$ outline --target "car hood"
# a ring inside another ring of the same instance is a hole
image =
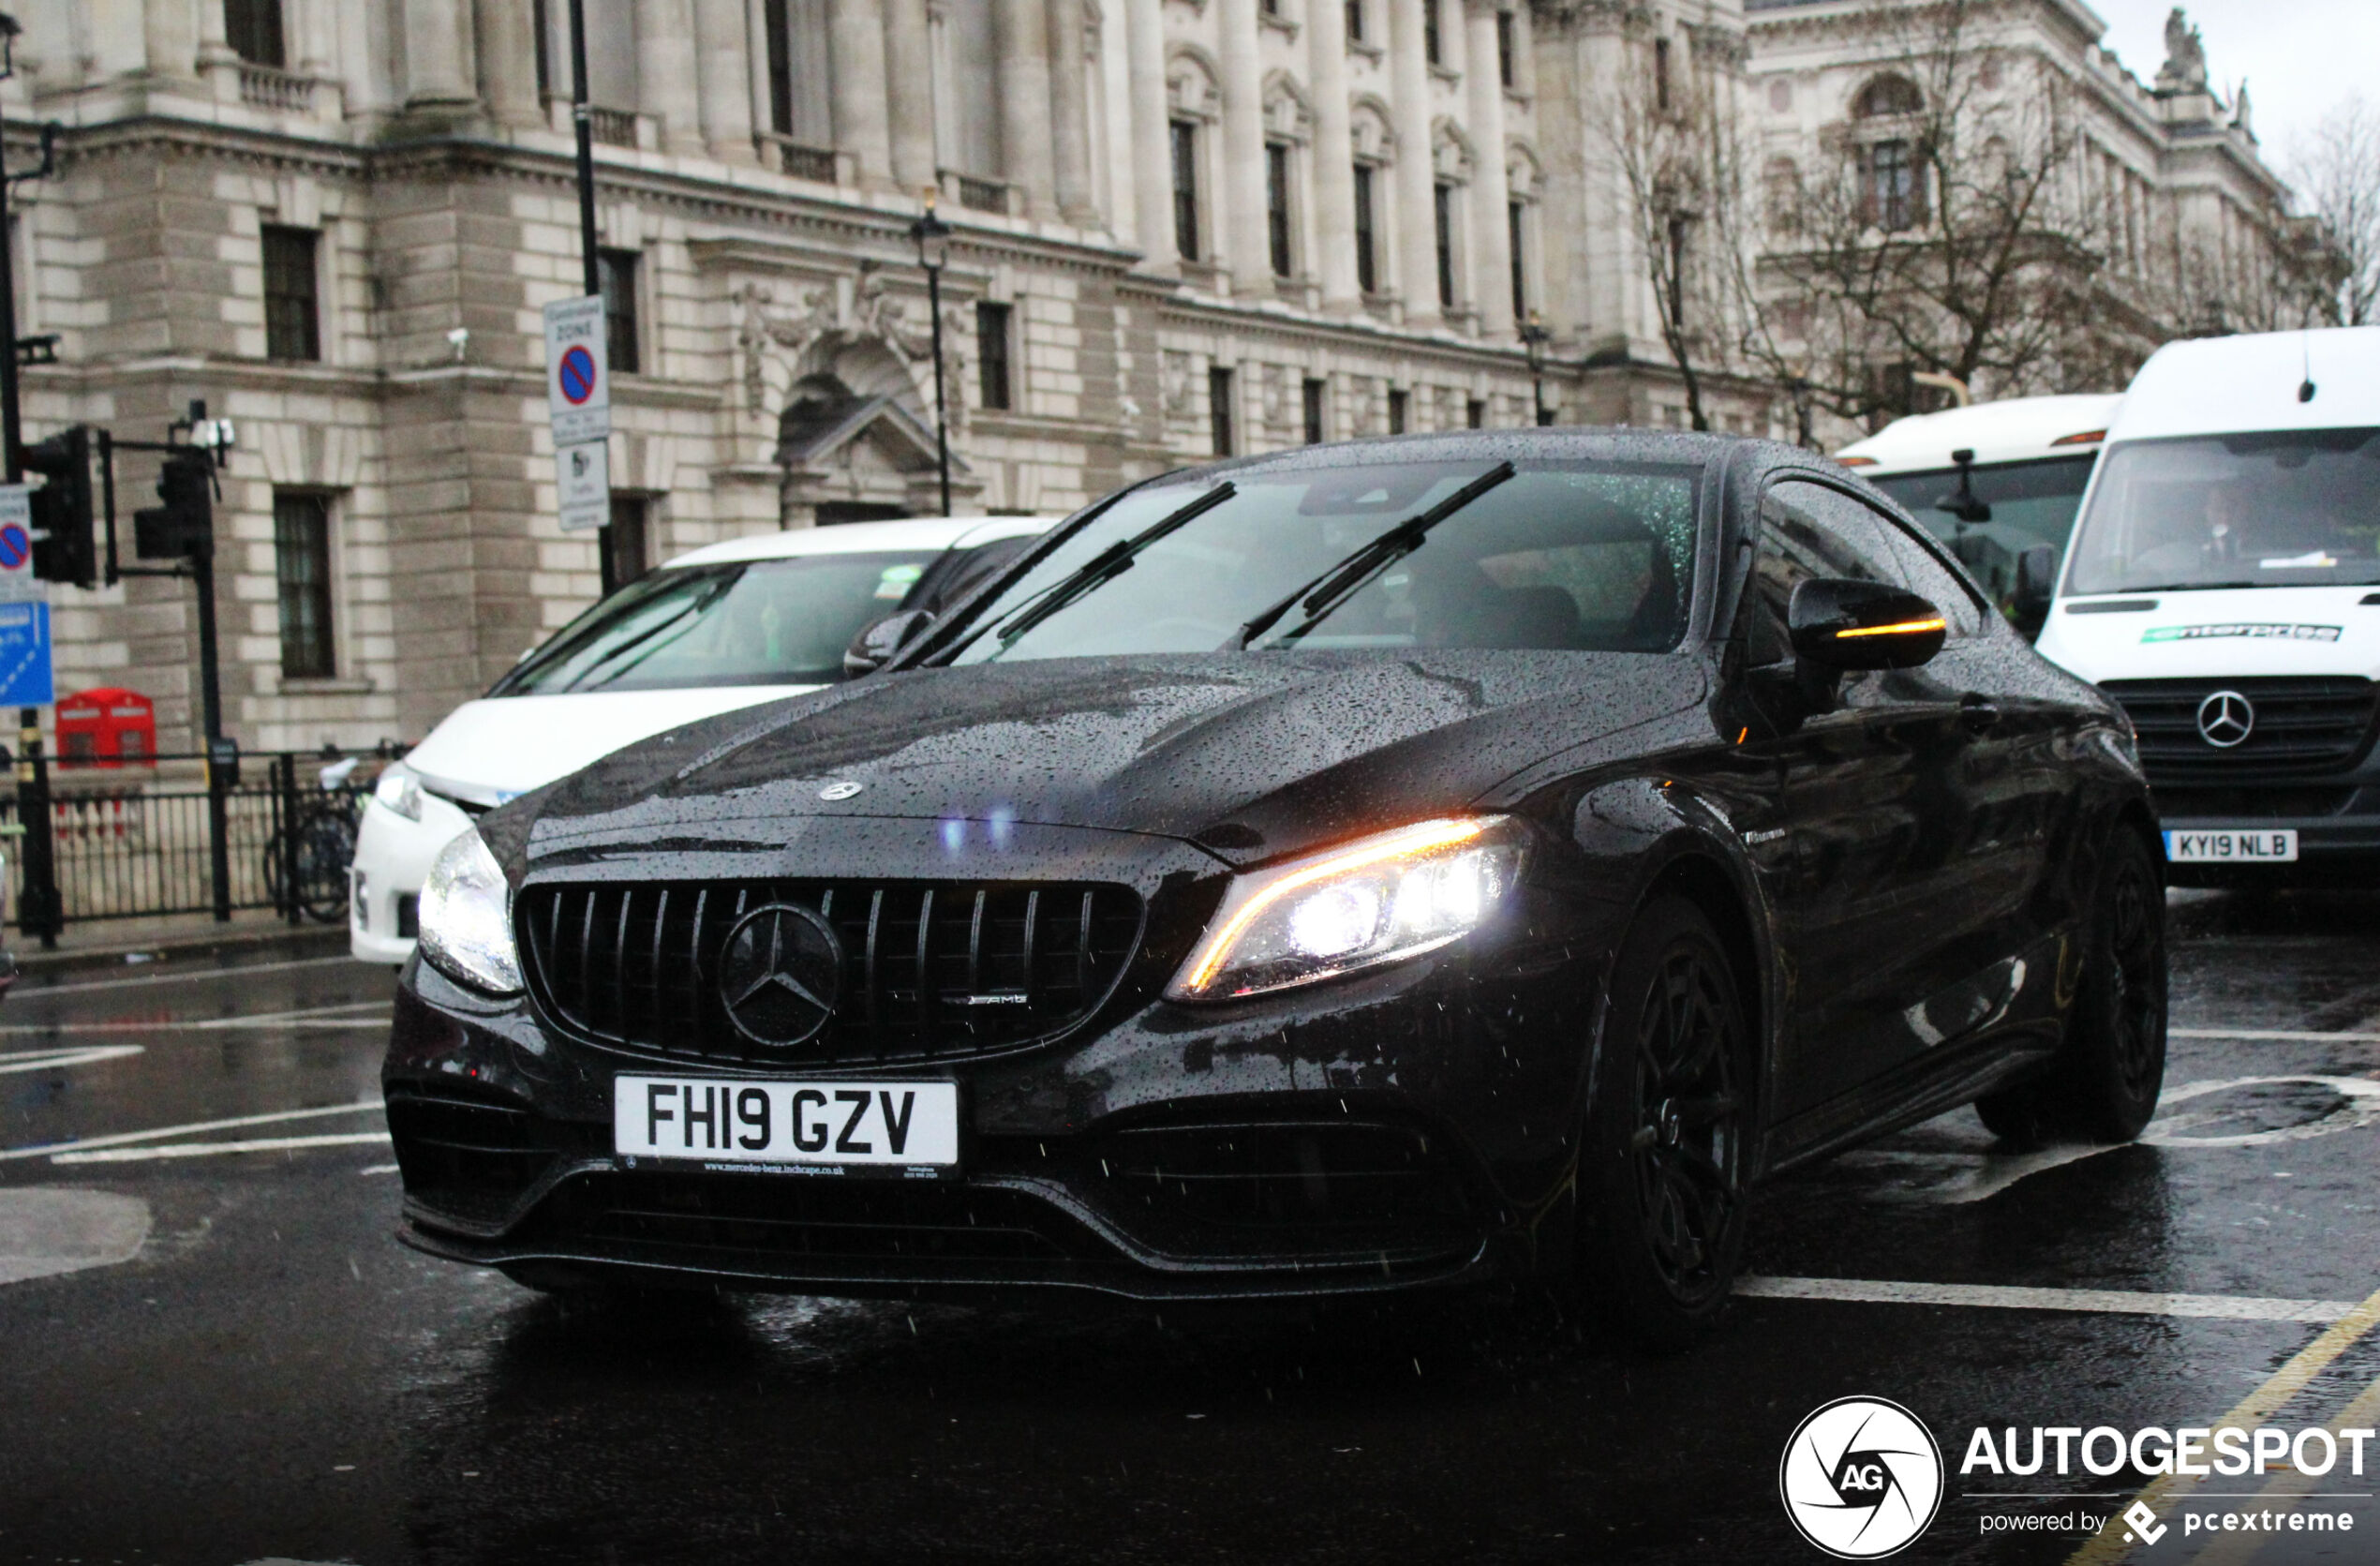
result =
[[[532,839],[673,840],[699,823],[709,840],[751,833],[720,828],[738,820],[846,816],[939,820],[949,834],[971,823],[1049,826],[1146,833],[1190,840],[1234,864],[1262,859],[1379,827],[1471,806],[1495,784],[1548,757],[1678,712],[1702,699],[1704,666],[1692,656],[1435,650],[1391,659],[1373,654],[1219,654],[1047,661],[916,671],[872,678],[766,708],[698,723],[611,756],[541,797]]]
[[[817,689],[802,685],[754,685],[482,698],[462,704],[406,755],[406,763],[437,791],[476,804],[497,805],[576,770],[623,746],[688,723]]]
[[[2343,675],[2380,678],[2380,618],[2364,606],[2373,592],[2360,584],[2147,592],[2060,601],[2036,647],[2043,655],[2086,680]],[[2119,613],[2099,606],[2110,604],[2123,606]]]

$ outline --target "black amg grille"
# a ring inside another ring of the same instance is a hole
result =
[[[534,994],[548,1014],[592,1041],[660,1055],[773,1065],[953,1059],[1012,1048],[1052,1034],[1087,1015],[1115,984],[1138,941],[1141,902],[1130,888],[1108,885],[992,885],[967,883],[691,882],[660,884],[532,886],[518,900],[517,914]],[[773,902],[808,907],[835,928],[843,954],[840,1002],[821,1032],[798,1046],[756,1045],[730,1023],[717,991],[718,962],[729,931],[744,913]]]
[[[2152,783],[2209,782],[2241,774],[2300,775],[2336,771],[2353,763],[2367,747],[2373,717],[2375,686],[2369,680],[2350,677],[2110,680],[2101,687],[2122,704],[2136,727],[2142,762]],[[2255,723],[2246,741],[2227,749],[2209,744],[2199,732],[2197,715],[2202,702],[2219,691],[2236,692],[2253,704]]]

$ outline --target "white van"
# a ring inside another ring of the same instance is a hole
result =
[[[2380,327],[2207,338],[2166,345],[2144,365],[2125,395],[2087,498],[2039,651],[2118,698],[2131,715],[2164,828],[2170,879],[2177,885],[2261,886],[2368,879],[2380,870],[2380,769],[2371,759],[2380,664]]]
[[[350,880],[350,952],[361,961],[402,964],[413,951],[419,891],[438,853],[484,811],[578,769],[632,742],[702,718],[802,693],[842,677],[845,647],[867,625],[901,609],[938,608],[968,594],[1053,524],[1054,518],[1025,516],[861,523],[751,535],[682,555],[602,600],[528,654],[484,695],[457,708],[404,758],[382,772],[362,817]]]
[[[1836,459],[1890,495],[1941,539],[2026,634],[2037,634],[2076,513],[2121,396],[2110,394],[2021,397],[1898,418],[1878,433],[1836,453]]]

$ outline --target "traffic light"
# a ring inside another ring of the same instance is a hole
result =
[[[213,535],[212,512],[213,459],[204,450],[183,447],[167,455],[156,489],[165,505],[134,512],[135,554],[144,559],[179,559],[212,554]]]
[[[99,567],[95,542],[94,509],[91,477],[91,429],[78,425],[26,448],[22,451],[22,467],[28,479],[39,475],[45,482],[30,495],[31,522],[36,535],[33,555],[34,575],[43,580],[92,588],[99,586]]]

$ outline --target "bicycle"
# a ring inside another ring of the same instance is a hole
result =
[[[286,824],[296,869],[295,899],[299,911],[309,920],[328,924],[346,920],[350,903],[350,868],[353,858],[360,822],[362,792],[349,783],[361,758],[352,757],[323,767],[319,774],[320,792],[299,802],[293,820]],[[263,858],[265,881],[275,906],[283,906],[284,843],[277,837],[266,844]]]

